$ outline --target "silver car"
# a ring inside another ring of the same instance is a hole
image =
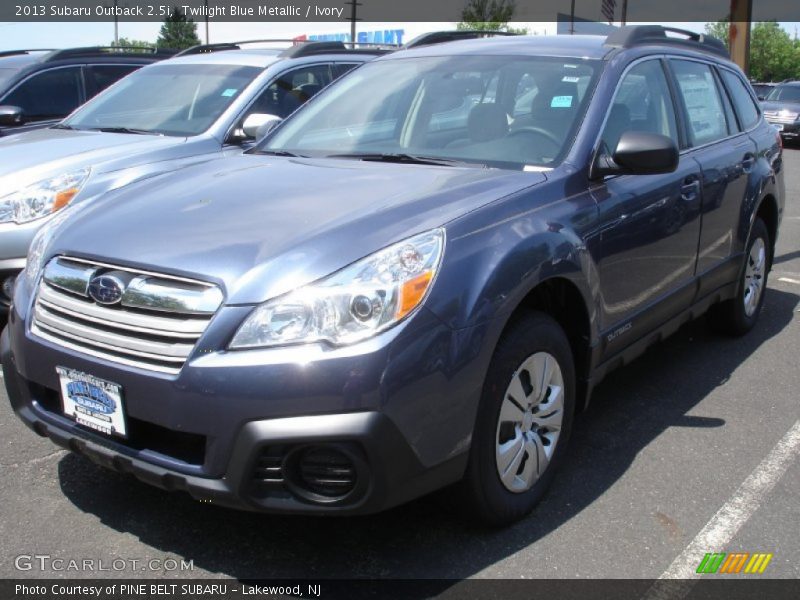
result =
[[[295,110],[333,80],[383,51],[375,49],[347,50],[342,43],[306,43],[282,49],[241,49],[238,43],[196,47],[184,55],[143,68],[109,88],[54,127],[0,139],[0,313],[6,313],[16,275],[25,267],[27,251],[36,232],[54,213],[68,204],[93,199],[133,182],[207,160],[242,152],[279,120]]]

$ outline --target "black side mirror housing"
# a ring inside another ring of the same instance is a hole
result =
[[[640,175],[661,174],[674,172],[677,168],[679,159],[679,152],[674,140],[666,136],[649,132],[633,131],[626,131],[621,136],[612,157],[605,153],[599,153],[591,168],[591,175],[592,179],[612,175],[620,175],[625,174]]]
[[[15,126],[22,125],[24,121],[23,116],[23,111],[20,107],[5,105],[0,107],[0,126]]]

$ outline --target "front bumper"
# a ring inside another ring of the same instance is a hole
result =
[[[190,360],[176,377],[114,364],[61,348],[30,333],[22,317],[13,310],[0,344],[5,381],[14,411],[34,431],[101,464],[167,490],[183,490],[200,500],[236,508],[274,512],[356,514],[377,512],[457,481],[463,474],[483,376],[489,356],[475,350],[480,344],[464,344],[465,336],[475,343],[477,331],[453,331],[427,312],[421,312],[408,322],[363,344],[300,360],[301,349],[255,353],[208,353]],[[358,492],[340,500],[318,502],[296,493],[286,478],[286,485],[262,485],[253,474],[264,454],[292,456],[292,450],[316,444],[340,448],[354,457],[360,482]],[[56,366],[66,366],[122,385],[131,436],[128,441],[106,437],[83,428],[61,414]],[[240,321],[244,309],[222,310],[217,327]]]

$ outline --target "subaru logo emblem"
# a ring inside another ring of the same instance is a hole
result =
[[[90,281],[88,289],[88,294],[97,304],[112,305],[121,301],[125,285],[121,280],[113,276],[107,275],[102,275],[94,278]]]

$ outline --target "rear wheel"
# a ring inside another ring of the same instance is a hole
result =
[[[563,455],[570,433],[574,409],[575,379],[573,360],[569,343],[561,327],[550,317],[541,313],[533,313],[513,323],[498,345],[487,376],[474,432],[468,469],[462,486],[469,513],[483,521],[493,524],[508,524],[528,514],[544,494]]]
[[[757,218],[754,222],[745,255],[736,297],[711,308],[709,318],[714,329],[732,335],[742,335],[751,330],[757,321],[762,309],[766,290],[770,259],[770,237],[766,226],[762,220]]]

